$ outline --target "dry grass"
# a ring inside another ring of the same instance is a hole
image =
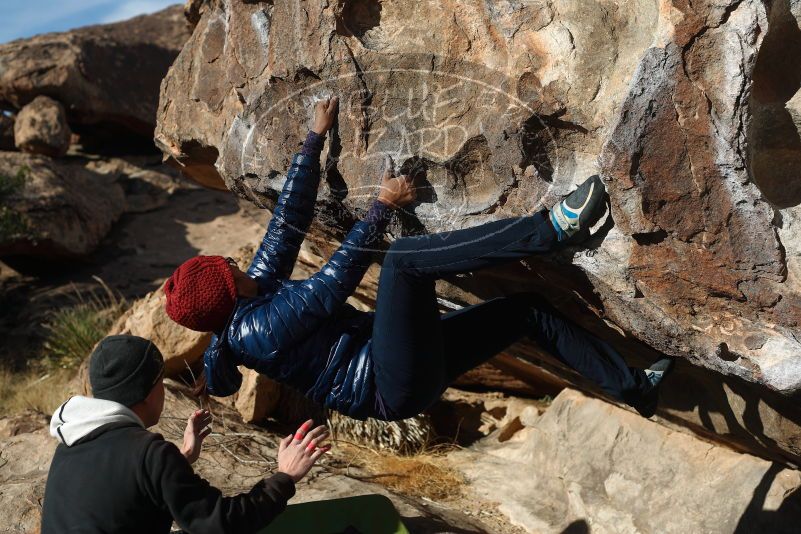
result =
[[[56,309],[49,313],[43,326],[46,336],[42,352],[29,359],[27,369],[21,370],[0,369],[0,415],[7,415],[30,409],[49,415],[70,393],[70,381],[75,376],[77,368],[87,357],[96,343],[105,336],[111,325],[125,310],[126,302],[112,291],[101,279],[95,278],[99,285],[98,289],[83,292],[75,291],[70,305]]]
[[[13,372],[6,370],[0,370],[0,416],[11,415],[30,409],[49,415],[65,400],[69,393],[69,383],[75,372],[70,370],[56,370],[43,374],[31,371],[19,372]]]
[[[398,455],[390,452],[373,450],[347,443],[337,442],[338,456],[347,458],[347,470],[349,475],[362,480],[378,483],[394,491],[411,497],[426,498],[436,501],[446,501],[460,496],[465,482],[461,475],[448,465],[445,454],[453,446],[442,446],[423,450],[413,455]],[[351,473],[352,469],[359,473]]]

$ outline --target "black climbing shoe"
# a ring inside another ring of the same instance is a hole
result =
[[[556,231],[559,242],[564,242],[580,233],[586,238],[589,234],[588,229],[598,218],[603,210],[605,189],[602,181],[598,175],[593,175],[584,182],[574,191],[551,209],[550,214],[551,223]],[[576,241],[571,239],[571,243]]]
[[[659,395],[659,387],[674,366],[674,359],[666,357],[658,360],[649,366],[644,372],[649,383],[648,389],[642,394],[641,401],[633,407],[644,417],[649,418],[655,414],[658,403]]]

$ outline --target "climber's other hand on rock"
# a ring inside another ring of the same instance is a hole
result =
[[[394,176],[391,166],[387,166],[382,178],[378,200],[387,205],[394,208],[402,207],[414,201],[416,197],[416,191],[413,178],[409,176],[402,175],[398,177]]]
[[[337,97],[330,98],[319,101],[315,104],[313,131],[319,135],[325,135],[331,128],[335,121],[337,113],[339,98]]]

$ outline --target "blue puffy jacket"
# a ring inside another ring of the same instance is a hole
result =
[[[369,247],[382,237],[374,224],[362,221],[356,223],[339,248],[321,270],[306,280],[288,281],[302,242],[311,222],[320,178],[320,158],[298,154],[294,157],[265,236],[247,272],[260,285],[257,298],[239,298],[232,316],[222,332],[214,336],[204,355],[208,391],[213,395],[226,396],[237,392],[243,379],[236,366],[243,365],[297,389],[313,400],[355,418],[363,419],[374,414],[375,394],[371,349],[373,314],[357,310],[344,302],[358,286],[370,262]]]

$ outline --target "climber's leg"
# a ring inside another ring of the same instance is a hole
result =
[[[549,219],[547,209],[531,216],[499,220],[470,228],[435,234],[402,238],[395,241],[388,251],[382,269],[391,268],[405,271],[416,276],[437,279],[450,275],[465,273],[521,259],[536,254],[550,251],[557,242],[557,233]]]
[[[411,416],[423,411],[437,399],[445,388],[462,374],[495,356],[516,341],[528,336],[557,359],[598,385],[603,392],[651,415],[656,405],[650,406],[655,386],[643,370],[629,367],[613,347],[567,319],[538,295],[526,293],[502,297],[442,315],[437,321],[431,322],[431,314],[422,314],[414,317],[400,316],[377,337],[388,346],[378,345],[374,336],[374,352],[378,390],[394,418]],[[436,303],[427,311],[436,310]]]
[[[434,287],[434,278],[416,276],[396,266],[397,260],[402,256],[387,256],[381,270],[373,331],[372,348],[375,381],[385,418],[392,420],[411,417],[420,413],[438,397],[445,379],[441,324]]]
[[[610,345],[566,318],[543,299],[540,299],[529,308],[528,324],[530,337],[559,360],[596,384],[607,394],[628,404],[637,407],[642,403],[643,397],[651,388],[651,384],[643,370],[629,367],[619,352]]]
[[[615,398],[633,405],[639,404],[643,395],[650,389],[650,383],[642,370],[628,367],[620,354],[613,348],[566,318],[536,294],[525,293],[500,298],[444,315],[442,319],[446,377],[451,381],[500,352],[513,342],[527,335],[561,362],[595,383],[606,393]]]
[[[529,217],[502,220],[468,229],[438,234],[398,239],[386,254],[380,276],[372,343],[377,388],[387,408],[398,416],[406,417],[418,413],[438,397],[447,381],[443,355],[442,330],[434,286],[436,279],[522,258],[538,252],[550,250],[556,241],[556,232],[544,211]]]

